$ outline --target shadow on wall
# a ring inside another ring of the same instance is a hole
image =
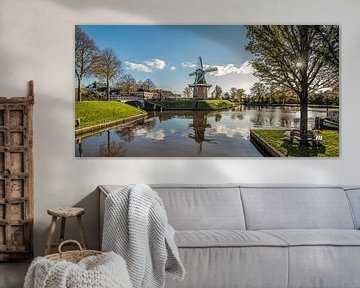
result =
[[[98,249],[99,247],[98,226],[99,228],[99,191],[100,190],[96,189],[88,195],[83,199],[74,205],[72,207],[81,207],[85,209],[85,213],[82,217],[84,224],[85,228],[85,232],[87,243],[89,249]],[[76,240],[80,242],[80,232],[78,223],[76,217],[71,217],[66,220],[65,236],[65,240],[68,239]],[[50,225],[51,217],[49,214],[49,221],[48,228],[38,233],[35,228],[35,235],[36,239],[42,243],[46,243],[48,237]],[[60,217],[57,222],[56,230],[53,238],[51,243],[58,243],[60,234]],[[37,245],[35,255],[44,255],[45,245]],[[54,247],[51,253],[56,253],[57,251]]]
[[[0,53],[1,61],[0,78],[6,81],[2,81],[1,84],[0,97],[12,97],[16,96],[18,97],[27,96],[27,92],[23,92],[22,94],[18,95],[14,95],[14,91],[19,91],[19,84],[23,87],[22,91],[27,91],[28,83],[24,82],[23,83],[19,83],[16,81],[17,77],[16,72],[18,66],[13,63],[23,63],[25,66],[27,61],[22,61],[25,60],[15,53],[7,49],[1,45],[3,41],[0,41]],[[0,35],[2,35],[1,30],[0,31]],[[35,79],[28,79],[29,81]],[[1,20],[0,25],[1,27]],[[1,5],[0,8],[1,10]]]
[[[210,28],[206,33],[200,28],[192,26],[189,27],[188,24],[195,24],[204,19],[204,25],[213,25],[215,22],[209,22],[210,18],[212,20],[216,18],[210,16],[213,10],[214,17],[218,15],[217,7],[222,10],[225,9],[224,5],[229,6],[228,13],[234,13],[235,19],[239,19],[238,12],[242,10],[238,10],[233,8],[240,4],[235,1],[228,1],[225,3],[214,0],[206,0],[206,6],[213,8],[202,14],[197,12],[204,10],[204,5],[205,1],[196,1],[191,3],[191,9],[181,1],[169,2],[165,5],[162,1],[155,1],[151,2],[151,5],[144,5],[144,2],[140,0],[122,2],[120,6],[118,0],[106,0],[101,2],[101,9],[107,9],[111,11],[116,11],[124,13],[129,13],[135,16],[134,19],[138,16],[147,18],[151,17],[150,21],[155,21],[150,25],[160,25],[158,23],[176,24],[181,25],[176,28],[192,34],[198,34],[199,37],[205,37],[208,39],[228,45],[228,48],[237,52],[242,48],[236,40],[231,44],[227,41],[222,41],[222,37],[227,40],[227,33],[215,33]],[[86,5],[84,6],[82,1],[78,1],[64,0],[56,3],[72,11],[79,9],[78,11],[90,11],[95,9],[99,9],[99,2],[94,0],[87,1]],[[100,24],[128,25],[132,22],[122,22],[121,17],[119,22],[104,22]],[[188,18],[193,18],[193,20],[184,22],[184,15]],[[81,22],[75,24],[94,24],[91,22],[85,23]],[[169,15],[173,16],[170,23],[169,22]],[[138,21],[135,25],[139,25]],[[164,29],[167,29],[165,25]]]
[[[203,19],[207,21],[215,19],[209,16],[209,10],[204,13],[198,13],[204,10],[204,3],[208,7],[212,7],[211,11],[218,14],[218,8],[224,10],[228,7],[228,13],[238,14],[238,11],[234,11],[236,7],[241,5],[235,0],[224,2],[220,2],[216,0],[198,1],[193,1],[191,4],[191,9],[181,1],[166,2],[164,1],[154,1],[147,3],[141,0],[124,1],[112,0],[104,0],[100,2],[95,0],[88,0],[84,6],[84,1],[80,0],[62,0],[55,3],[73,11],[84,11],[86,12],[93,9],[107,9],[113,11],[115,10],[120,12],[127,13],[137,16],[142,16],[148,18],[151,14],[151,18],[158,23],[167,22],[170,20],[169,14],[172,20],[179,23],[183,23],[184,15],[188,17],[194,17],[194,21]],[[252,5],[256,8],[255,4]],[[121,22],[121,19],[117,20]]]

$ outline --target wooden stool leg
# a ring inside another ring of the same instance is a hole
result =
[[[51,222],[51,224],[46,247],[45,254],[46,255],[50,254],[51,250],[52,241],[54,234],[56,226],[57,218],[56,216],[53,216]]]
[[[62,217],[61,220],[61,224],[60,239],[60,243],[64,241],[65,226],[66,222],[66,218],[64,217]]]
[[[78,215],[77,218],[80,228],[80,236],[83,248],[85,249],[87,248],[87,244],[86,242],[84,226],[83,224],[81,215]]]

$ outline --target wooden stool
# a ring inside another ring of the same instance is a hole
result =
[[[77,217],[78,222],[80,229],[80,235],[82,247],[85,249],[87,247],[83,222],[81,217],[85,212],[84,208],[72,207],[74,208],[51,208],[47,210],[47,213],[52,216],[51,224],[46,247],[45,254],[46,255],[50,254],[52,247],[56,247],[64,240],[65,226],[66,222],[66,218],[73,217]],[[52,241],[56,227],[58,217],[62,218],[61,219],[60,243],[52,243]]]

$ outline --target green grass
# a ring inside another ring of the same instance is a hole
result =
[[[322,144],[317,147],[312,147],[312,145],[299,145],[298,141],[294,139],[293,144],[284,134],[284,130],[257,130],[253,130],[257,135],[274,148],[279,151],[283,154],[289,157],[339,157],[339,131],[331,130],[313,130],[314,134],[318,134],[323,136]]]
[[[284,103],[286,104],[278,103],[259,103],[261,104],[255,103],[241,103],[242,105],[249,106],[262,106],[266,107],[266,106],[270,107],[274,106],[283,107],[300,107],[300,104],[298,103]],[[322,104],[308,104],[308,108],[330,108],[334,109],[339,108],[339,105],[335,105],[329,104],[330,105]]]
[[[150,103],[155,104],[162,107],[163,109],[170,110],[217,110],[229,108],[236,106],[237,105],[231,102],[232,101],[224,100],[164,100],[160,101],[147,101]]]
[[[80,125],[75,127],[76,130],[87,127],[93,126],[99,124],[113,121],[145,113],[145,112],[140,109],[134,107],[120,102],[114,101],[80,101],[82,102],[75,101],[75,119],[80,119]]]

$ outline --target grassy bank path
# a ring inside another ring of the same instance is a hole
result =
[[[299,145],[299,142],[295,140],[292,143],[284,134],[285,130],[272,130],[254,129],[253,132],[265,142],[284,155],[290,157],[339,157],[339,131],[331,130],[313,130],[314,134],[322,135],[323,137],[322,145],[318,147],[307,146],[303,145]]]
[[[149,103],[161,107],[165,110],[217,110],[230,108],[236,106],[236,104],[230,101],[226,100],[162,100],[160,101],[146,101]]]
[[[120,102],[114,101],[75,101],[75,119],[80,119],[80,125],[75,127],[76,130],[84,128],[125,118],[138,115],[146,114],[146,112],[142,110],[126,104]]]

